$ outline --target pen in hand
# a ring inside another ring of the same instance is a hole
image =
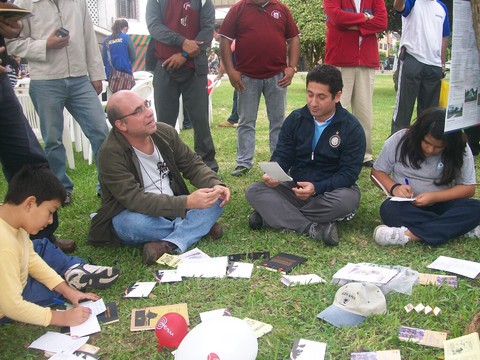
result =
[[[405,185],[409,186],[409,182],[408,178],[405,178]],[[413,198],[413,191],[410,195],[410,198]]]

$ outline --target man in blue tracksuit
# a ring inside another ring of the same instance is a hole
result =
[[[351,220],[360,204],[360,190],[355,183],[361,170],[366,146],[365,134],[357,119],[340,105],[340,101],[343,85],[341,72],[336,68],[328,64],[314,67],[307,75],[307,106],[292,112],[283,124],[276,149],[270,161],[275,161],[293,178],[293,182],[280,182],[267,174],[263,174],[263,182],[254,183],[246,191],[246,198],[254,209],[249,218],[249,224],[252,229],[259,229],[265,226],[293,231],[299,234],[305,234],[328,245],[338,245],[337,221]]]

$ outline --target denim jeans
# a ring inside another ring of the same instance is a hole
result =
[[[79,77],[70,77],[62,79],[48,80],[32,80],[30,84],[30,95],[35,108],[39,116],[42,136],[45,143],[45,151],[52,171],[60,180],[68,192],[73,192],[73,183],[66,173],[66,152],[62,140],[62,136],[64,128],[64,118],[63,114],[64,106],[72,114],[91,143],[96,162],[97,152],[108,133],[105,114],[97,95],[87,75]]]
[[[128,245],[141,245],[148,242],[164,240],[174,244],[179,248],[180,252],[185,252],[189,247],[197,242],[208,233],[223,212],[224,208],[219,206],[222,201],[218,201],[215,205],[205,209],[192,209],[187,211],[185,218],[178,217],[172,220],[162,217],[155,217],[127,210],[122,211],[112,219],[113,228],[122,242]]]
[[[266,79],[254,79],[242,74],[242,81],[246,88],[242,93],[238,93],[237,104],[237,109],[239,117],[239,121],[237,131],[237,166],[244,166],[248,168],[252,168],[255,149],[255,129],[260,98],[262,92],[265,99],[267,115],[270,125],[269,133],[270,143],[270,151],[272,154],[276,147],[281,127],[285,118],[287,88],[279,87],[278,82],[284,75],[282,72],[274,76]]]

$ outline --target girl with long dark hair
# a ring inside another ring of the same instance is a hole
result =
[[[384,224],[377,227],[374,232],[374,240],[381,245],[404,245],[410,241],[420,241],[432,245],[442,244],[453,238],[460,236],[477,227],[480,222],[480,200],[470,199],[475,193],[476,180],[473,156],[462,131],[444,133],[445,121],[445,110],[440,108],[430,108],[421,113],[415,123],[408,128],[399,131],[387,139],[371,173],[372,179],[397,199],[386,199],[380,207],[380,214]]]

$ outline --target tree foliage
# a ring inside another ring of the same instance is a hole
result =
[[[282,0],[289,8],[301,34],[301,45],[302,55],[308,68],[313,67],[323,56],[325,49],[326,28],[325,23],[326,16],[323,10],[323,0]]]

